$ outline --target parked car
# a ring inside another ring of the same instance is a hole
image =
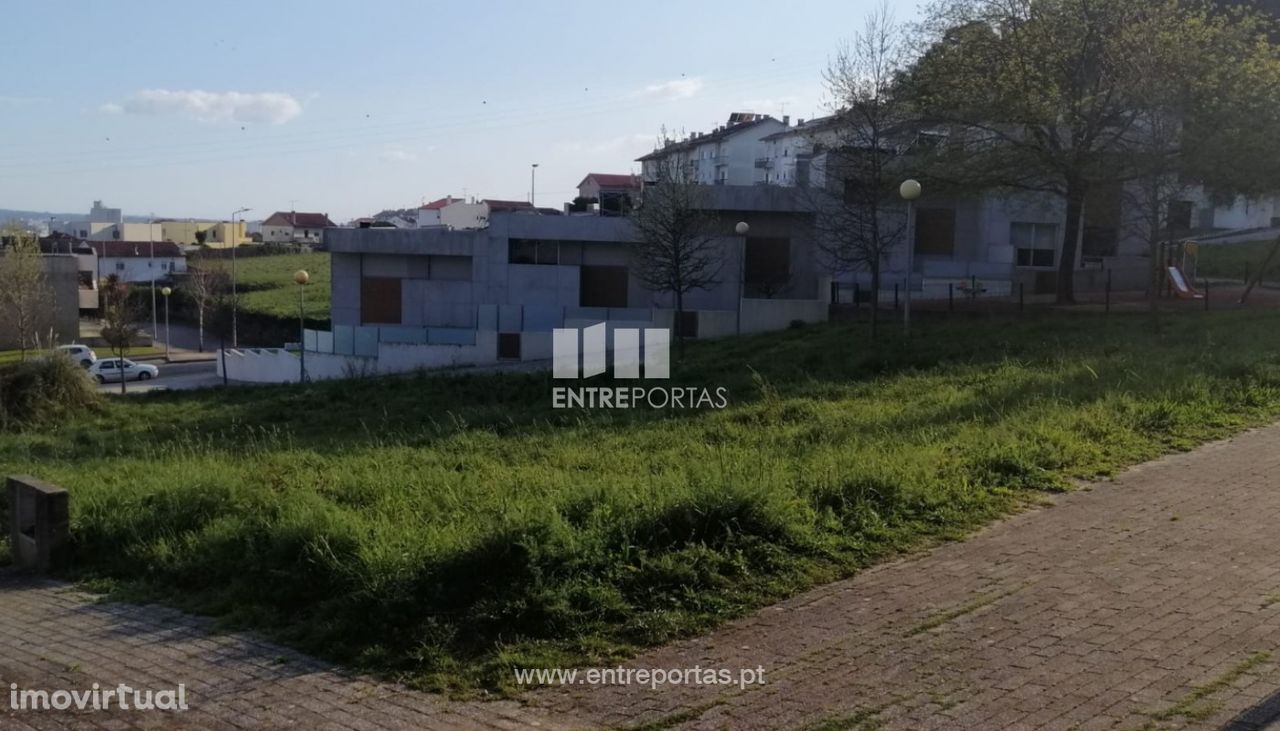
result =
[[[98,359],[95,352],[86,345],[74,344],[57,346],[54,353],[65,354],[85,368],[91,367]]]
[[[158,376],[158,368],[152,365],[136,363],[127,359],[108,358],[110,359],[99,360],[90,367],[89,372],[100,384],[109,381],[132,380],[146,381]]]

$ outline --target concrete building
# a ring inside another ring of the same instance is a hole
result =
[[[819,268],[808,222],[785,189],[717,187],[711,201],[722,235],[716,241],[722,263],[718,285],[686,294],[684,319],[676,323],[671,293],[650,291],[635,273],[634,231],[629,219],[603,216],[550,216],[495,213],[484,229],[329,229],[324,242],[332,256],[332,330],[306,333],[307,365],[312,378],[337,377],[353,372],[391,372],[430,367],[551,358],[552,329],[606,323],[610,326],[677,328],[690,337],[704,338],[785,328],[796,321],[818,322],[827,319],[829,280]],[[297,380],[299,363],[284,351],[228,353],[228,375],[244,380]],[[745,238],[734,233],[738,221],[748,222],[751,231]]]
[[[336,227],[336,225],[325,213],[295,212],[297,211],[283,212],[278,211],[262,221],[261,227],[263,243],[293,243],[320,244],[324,229]]]
[[[78,261],[75,254],[53,253],[41,257],[52,298],[51,307],[41,313],[34,329],[40,348],[44,349],[55,345],[75,342],[79,336],[80,282]],[[19,334],[8,320],[0,313],[0,350],[17,349],[20,345]],[[0,248],[0,257],[4,257],[4,251]]]
[[[638,159],[642,164],[643,181],[650,182],[657,180],[658,171],[665,166],[674,166],[687,171],[694,181],[704,184],[739,186],[755,184],[756,180],[756,161],[763,155],[763,137],[783,130],[786,126],[783,122],[766,115],[747,113],[733,113],[726,124],[708,133],[694,133],[680,141],[667,140],[655,151]]]
[[[175,274],[185,273],[187,269],[186,258],[181,248],[175,243],[160,241],[90,241],[89,245],[97,255],[98,279],[101,280],[113,275],[128,283],[141,283],[155,281],[165,281]]]

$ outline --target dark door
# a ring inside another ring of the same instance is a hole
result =
[[[628,269],[624,266],[581,266],[580,271],[580,306],[591,307],[623,308],[627,307]]]

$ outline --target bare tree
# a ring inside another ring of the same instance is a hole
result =
[[[228,279],[226,274],[220,266],[216,268],[210,266],[211,260],[201,262],[189,270],[186,286],[186,290],[196,310],[198,327],[199,349],[203,353],[205,349],[205,330],[206,318],[222,293],[226,290]]]
[[[140,328],[135,324],[139,314],[138,309],[131,303],[129,295],[130,286],[113,273],[101,285],[101,312],[102,318],[101,337],[107,344],[118,361],[123,360],[128,349],[140,332]],[[118,362],[115,371],[120,377],[121,394],[127,393],[126,380]]]
[[[653,292],[672,294],[675,307],[675,334],[679,351],[683,352],[684,330],[683,326],[684,298],[690,292],[700,289],[706,290],[717,284],[724,252],[718,240],[718,219],[708,208],[707,189],[694,181],[687,167],[674,162],[658,164],[655,181],[645,187],[640,205],[631,216],[636,244],[635,249],[636,276]]]
[[[25,361],[27,352],[38,347],[40,330],[49,320],[55,304],[52,289],[47,279],[42,255],[37,238],[33,235],[16,228],[8,228],[3,237],[3,254],[0,258],[0,319],[17,339],[21,360]]]
[[[834,108],[832,117],[813,125],[810,136],[814,183],[803,194],[811,209],[819,247],[834,274],[863,271],[871,274],[872,333],[875,337],[882,267],[891,250],[902,243],[907,225],[906,208],[894,193],[914,139],[910,105],[898,91],[898,82],[908,60],[905,31],[895,20],[887,2],[866,18],[864,29],[842,47],[823,76]]]

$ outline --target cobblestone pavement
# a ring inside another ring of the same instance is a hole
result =
[[[90,603],[85,595],[59,584],[0,579],[0,681],[25,687],[84,688],[97,679],[159,689],[186,682],[192,710],[186,713],[59,715],[7,711],[9,698],[0,697],[0,729],[260,728],[389,729],[649,727],[692,729],[1122,729],[1280,729],[1280,536],[1272,522],[1280,513],[1280,425],[1132,469],[1111,482],[1060,497],[1051,507],[1022,513],[969,539],[879,567],[764,609],[707,636],[650,651],[627,663],[629,668],[765,668],[765,684],[749,686],[566,686],[535,691],[515,701],[460,703],[342,674],[321,663],[244,635],[209,634],[206,623],[162,608]]]

